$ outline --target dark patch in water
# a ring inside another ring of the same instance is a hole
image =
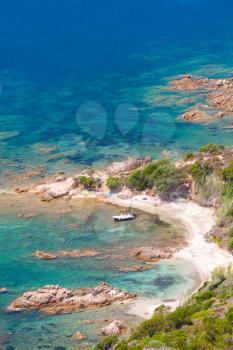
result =
[[[160,276],[155,279],[153,283],[154,284],[157,286],[158,286],[163,289],[165,289],[173,285],[176,281],[175,277],[170,275],[171,276],[166,276],[162,277]]]
[[[59,347],[55,347],[54,350],[66,350],[66,348],[61,346],[57,346]]]

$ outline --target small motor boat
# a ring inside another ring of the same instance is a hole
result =
[[[132,213],[129,213],[125,214],[121,214],[118,216],[113,216],[114,221],[125,221],[132,220],[136,218],[136,214]]]

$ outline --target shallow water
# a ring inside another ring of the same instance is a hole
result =
[[[183,266],[179,263],[165,262],[153,263],[154,269],[138,273],[123,273],[118,271],[119,268],[139,264],[136,260],[130,256],[130,249],[144,245],[163,246],[170,246],[172,238],[179,235],[181,239],[185,232],[182,226],[176,228],[163,221],[158,221],[155,216],[138,211],[137,220],[123,223],[115,223],[112,219],[112,215],[119,213],[120,207],[97,203],[90,201],[73,201],[68,204],[64,201],[59,201],[52,206],[48,204],[38,205],[38,200],[32,197],[26,196],[17,203],[15,195],[8,196],[1,194],[1,204],[3,215],[0,220],[0,244],[1,248],[0,265],[0,285],[10,289],[9,293],[1,296],[0,300],[1,316],[0,326],[2,334],[9,334],[3,342],[4,345],[13,346],[19,349],[28,349],[44,347],[49,344],[48,349],[52,349],[62,344],[69,349],[73,349],[75,344],[71,336],[78,330],[88,335],[88,341],[96,341],[104,320],[119,317],[124,319],[131,324],[139,319],[127,313],[128,306],[119,304],[97,310],[68,315],[54,316],[44,316],[39,313],[29,313],[9,314],[4,311],[7,305],[15,298],[24,292],[48,284],[57,284],[70,288],[77,288],[97,285],[100,281],[106,281],[115,286],[137,293],[139,297],[156,298],[168,298],[180,296],[198,283],[198,277],[191,266]],[[61,259],[48,261],[35,258],[31,254],[37,250],[54,251],[61,250],[84,249],[94,247],[100,254],[95,257],[75,259]],[[70,208],[73,212],[61,215],[60,211],[65,208]],[[6,214],[9,209],[5,207],[8,202],[15,203],[11,207],[11,213]],[[95,320],[94,324],[88,325],[84,322],[91,319]],[[34,214],[32,218],[23,218],[28,213]],[[25,335],[30,342],[25,346]]]
[[[192,105],[203,101],[203,96],[196,94],[168,92],[166,88],[168,82],[179,74],[190,73],[216,77],[228,77],[232,75],[233,61],[233,23],[232,18],[233,6],[231,0],[190,0],[100,1],[47,1],[9,0],[0,5],[0,193],[25,181],[34,182],[44,176],[60,171],[71,173],[88,166],[101,167],[113,160],[134,156],[151,155],[158,159],[164,150],[169,150],[173,159],[178,159],[185,153],[196,149],[204,143],[217,142],[232,146],[231,130],[219,129],[217,124],[207,126],[186,124],[175,118]],[[140,213],[138,220],[118,226],[111,222],[112,214],[119,210],[112,206],[87,204],[75,205],[70,214],[62,215],[59,211],[65,204],[56,203],[52,210],[45,205],[23,201],[17,206],[13,197],[3,199],[1,193],[0,216],[0,286],[11,288],[10,294],[0,296],[0,343],[4,349],[13,350],[12,346],[16,349],[76,349],[71,337],[77,329],[90,334],[88,341],[94,341],[101,325],[85,325],[83,320],[90,318],[99,319],[109,319],[122,313],[126,306],[78,314],[48,317],[36,313],[12,315],[5,314],[4,309],[9,302],[25,290],[32,289],[48,283],[58,283],[67,287],[93,286],[103,279],[117,286],[137,292],[140,296],[170,298],[186,292],[196,285],[197,277],[191,266],[182,266],[178,262],[159,262],[154,269],[140,273],[119,273],[117,267],[133,263],[129,260],[116,260],[95,258],[75,260],[38,261],[30,254],[37,249],[49,250],[93,247],[108,254],[126,256],[129,248],[136,245],[155,244],[170,240],[172,233],[178,229],[163,223],[157,223],[151,215]],[[40,207],[40,214],[33,219],[18,218],[18,214],[30,211],[38,213]]]

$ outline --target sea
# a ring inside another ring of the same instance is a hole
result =
[[[36,312],[8,313],[6,309],[10,302],[25,291],[32,290],[48,284],[57,284],[69,288],[92,287],[103,281],[136,293],[143,298],[160,298],[164,299],[187,295],[198,284],[198,277],[195,267],[169,261],[156,263],[153,269],[141,272],[120,273],[119,268],[134,264],[128,253],[133,247],[170,241],[172,235],[185,235],[184,228],[157,220],[153,216],[139,211],[138,220],[118,225],[112,222],[112,216],[120,211],[114,206],[81,201],[74,207],[68,203],[58,203],[50,208],[32,198],[19,200],[10,192],[11,188],[25,181],[35,182],[44,177],[60,172],[71,174],[85,168],[102,168],[113,161],[150,155],[155,159],[163,158],[164,152],[174,160],[180,159],[188,152],[196,151],[203,143],[217,142],[232,147],[232,130],[219,127],[218,123],[204,125],[183,123],[177,117],[192,106],[205,102],[205,96],[196,93],[171,91],[166,88],[170,81],[184,74],[195,74],[215,78],[231,77],[233,70],[233,2],[229,0],[101,0],[46,0],[0,0],[0,9],[0,287],[9,288],[9,293],[0,295],[0,350],[7,350],[74,350],[81,345],[72,338],[76,330],[88,335],[85,346],[93,344],[99,339],[100,329],[109,320],[124,318],[134,325],[141,319],[127,312],[128,305],[119,305],[78,313],[50,316]],[[36,259],[32,254],[36,250],[84,249],[93,248],[99,251],[100,255],[90,258],[44,261]],[[66,206],[71,210],[64,214]],[[35,215],[27,216],[30,211]]]

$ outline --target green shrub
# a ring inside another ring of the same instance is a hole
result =
[[[229,182],[233,182],[233,161],[231,161],[228,166],[223,169],[222,172],[223,177],[224,181]]]
[[[190,152],[185,155],[185,160],[188,160],[193,159],[194,155],[192,152]]]
[[[117,189],[120,188],[122,184],[120,179],[116,177],[111,176],[111,177],[108,178],[106,184],[109,188],[115,190],[113,189]]]
[[[213,297],[214,293],[213,291],[208,291],[210,290],[202,292],[201,292],[197,294],[196,298],[197,302],[202,302],[209,299]]]
[[[128,342],[127,344],[126,340],[123,340],[119,342],[114,349],[115,350],[128,350]]]
[[[79,184],[84,185],[82,186],[86,189],[91,189],[95,188],[96,184],[95,180],[93,178],[82,175],[83,176],[79,176],[78,179]]]
[[[168,160],[161,160],[157,161],[150,163],[144,167],[143,172],[143,173],[145,176],[149,176],[153,174],[160,166],[166,165],[170,165],[170,161]]]
[[[126,183],[129,188],[135,189],[139,191],[142,191],[149,187],[151,187],[151,184],[149,180],[142,170],[136,170],[131,173],[126,180]]]
[[[228,248],[231,250],[233,250],[233,238],[230,238],[228,241]]]
[[[213,170],[209,162],[200,163],[202,162],[197,161],[196,163],[190,166],[189,171],[189,172],[193,177],[196,183],[199,185],[203,184],[207,176],[211,174]]]
[[[204,153],[212,153],[224,150],[225,148],[225,146],[221,144],[215,144],[209,143],[211,144],[207,144],[203,146],[199,149],[199,152]]]
[[[95,346],[95,350],[109,350],[115,343],[116,345],[117,340],[117,336],[115,335],[110,335],[112,336],[108,336],[104,338]]]
[[[233,199],[233,183],[227,183],[225,186],[224,193],[225,197],[231,199]]]

